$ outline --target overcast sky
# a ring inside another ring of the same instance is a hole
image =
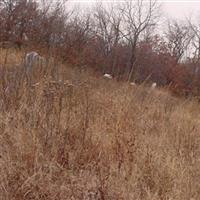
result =
[[[194,15],[198,15],[198,10],[200,14],[200,0],[157,0],[162,3],[163,7],[163,10],[166,16],[174,18],[182,19],[186,16],[188,16],[192,14]],[[88,5],[90,5],[94,3],[96,1],[94,0],[70,0],[81,4]],[[105,2],[110,2],[115,1],[115,2],[119,1],[121,2],[124,0],[102,0]]]
[[[189,16],[193,14],[194,15],[198,15],[198,12],[196,11],[200,11],[200,0],[193,1],[191,0],[186,1],[181,0],[177,0],[165,1],[163,0],[163,9],[167,16],[168,15],[170,17],[180,18],[184,18],[185,16]]]

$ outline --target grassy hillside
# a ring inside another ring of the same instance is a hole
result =
[[[31,87],[26,84],[26,79],[19,73],[20,63],[23,53],[9,53],[9,57],[5,63],[5,51],[1,51],[0,109],[0,199],[5,200],[64,200],[68,199],[77,200],[137,200],[200,200],[200,105],[194,101],[188,101],[174,98],[167,91],[160,89],[151,92],[145,86],[131,86],[126,83],[118,82],[114,80],[105,80],[100,77],[96,77],[85,69],[80,69],[51,62],[45,77],[39,69],[33,78],[34,83]],[[63,81],[55,82],[54,69],[59,66],[58,78]]]

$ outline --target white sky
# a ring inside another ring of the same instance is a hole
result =
[[[163,1],[163,9],[167,16],[168,15],[170,17],[182,19],[186,16],[196,15],[200,15],[198,13],[198,10],[200,13],[200,0],[193,1],[193,0],[188,1],[178,0],[180,1],[176,0],[172,1],[173,0],[169,1]]]
[[[200,0],[157,0],[162,3],[163,7],[164,14],[171,18],[171,17],[174,18],[182,19],[186,16],[197,15],[199,15],[198,12],[200,13]],[[93,0],[70,0],[73,2],[79,3],[81,4],[90,5],[95,2],[97,1]],[[103,0],[101,1],[108,2],[123,2],[123,0]]]

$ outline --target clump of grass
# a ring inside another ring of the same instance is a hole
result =
[[[76,199],[122,199],[161,200],[168,199],[179,200],[200,198],[200,186],[199,182],[200,170],[200,136],[199,105],[194,100],[186,101],[172,97],[169,93],[159,89],[151,92],[143,86],[132,87],[127,84],[94,77],[91,72],[77,70],[64,65],[59,67],[58,77],[61,81],[55,80],[53,68],[58,67],[52,63],[48,67],[48,72],[45,76],[39,69],[37,76],[33,76],[33,85],[28,85],[16,67],[11,67],[8,72],[20,75],[12,79],[9,75],[7,70],[2,76],[0,84],[0,171],[0,199],[10,200],[35,199],[53,200]],[[10,91],[5,89],[10,87]]]

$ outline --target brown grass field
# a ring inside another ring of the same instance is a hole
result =
[[[200,105],[194,100],[185,100],[172,97],[168,91],[163,89],[158,89],[151,91],[145,86],[131,86],[127,83],[104,79],[93,75],[93,73],[85,69],[79,69],[66,64],[62,65],[52,61],[49,65],[45,76],[40,68],[33,75],[33,85],[27,85],[20,64],[23,53],[11,51],[0,50],[0,200],[143,200],[200,200]],[[54,81],[58,78],[63,81]],[[60,69],[56,74],[56,68]]]

